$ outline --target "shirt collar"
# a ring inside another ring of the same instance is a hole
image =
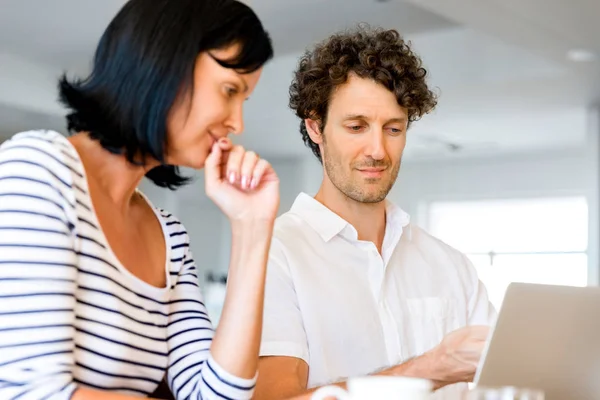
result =
[[[357,232],[352,225],[321,203],[312,197],[305,193],[299,193],[291,208],[291,212],[297,215],[301,218],[327,242],[338,235],[354,240],[357,240]],[[386,199],[386,232],[390,229],[402,229],[407,235],[407,237],[410,241],[410,216],[399,207],[390,201]]]

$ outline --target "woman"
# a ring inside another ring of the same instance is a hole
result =
[[[123,400],[151,394],[165,376],[176,399],[220,398],[247,399],[252,396],[257,366],[266,262],[278,201],[278,178],[267,162],[231,143],[226,135],[243,131],[242,104],[256,86],[263,66],[272,56],[271,43],[258,18],[247,6],[235,0],[129,0],[104,32],[98,46],[91,75],[85,80],[72,82],[63,77],[60,83],[60,97],[70,110],[67,123],[74,134],[68,139],[54,132],[38,131],[19,133],[0,148],[0,399],[24,399]],[[185,229],[174,216],[152,207],[137,187],[144,175],[158,185],[173,189],[185,183],[176,166],[205,168],[206,193],[229,218],[233,233],[227,297],[219,327],[214,334],[199,292],[197,273]]]

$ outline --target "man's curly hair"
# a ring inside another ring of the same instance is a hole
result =
[[[399,105],[407,109],[409,124],[417,120],[434,109],[437,103],[437,97],[428,87],[425,80],[427,72],[422,66],[421,59],[411,51],[410,44],[405,42],[396,30],[372,29],[365,25],[360,25],[356,30],[338,33],[320,43],[312,50],[308,50],[301,58],[289,90],[290,96],[289,105],[301,120],[300,129],[304,143],[310,148],[318,159],[322,162],[319,146],[310,139],[304,122],[307,118],[320,121],[321,132],[326,123],[329,101],[335,88],[345,83],[350,73],[362,78],[369,78],[381,84],[395,94]]]

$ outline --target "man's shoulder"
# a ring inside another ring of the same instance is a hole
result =
[[[465,253],[426,231],[425,229],[417,226],[412,226],[411,231],[412,235],[411,246],[415,246],[420,259],[426,262],[429,267],[436,276],[444,281],[444,285],[454,286],[450,282],[455,282],[461,290],[472,291],[478,275],[474,266]]]
[[[410,223],[411,240],[412,244],[423,250],[430,252],[432,251],[443,253],[453,258],[462,259],[465,257],[464,253],[435,236],[419,226]]]
[[[275,222],[273,236],[280,241],[284,242],[300,235],[305,236],[313,232],[308,224],[296,213],[292,210],[289,210],[278,217]]]

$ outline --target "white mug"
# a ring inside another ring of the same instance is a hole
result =
[[[347,391],[337,386],[328,386],[318,389],[311,398],[313,400],[321,400],[331,397],[341,400],[396,400],[400,399],[405,400],[429,400],[432,389],[432,383],[428,380],[418,378],[383,376],[368,376],[350,379],[347,384],[348,389]]]

